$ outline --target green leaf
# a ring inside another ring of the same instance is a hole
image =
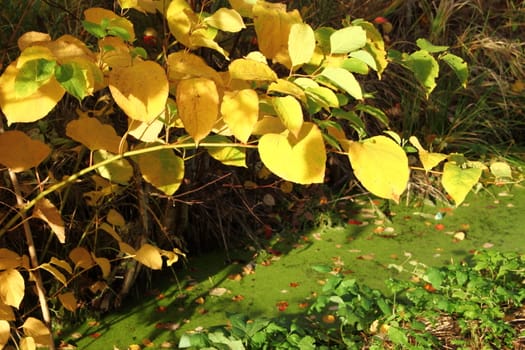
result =
[[[86,77],[86,70],[80,65],[74,62],[70,62],[62,65],[58,66],[55,72],[55,76],[57,80],[68,93],[74,96],[77,100],[82,101],[85,97],[89,95],[88,87],[88,83]]]
[[[133,169],[129,162],[125,159],[121,159],[97,168],[99,175],[108,180],[112,182],[125,185],[129,183],[133,175]],[[115,155],[107,151],[103,150],[98,150],[93,153],[93,158],[95,163],[99,163],[110,158],[114,157]]]
[[[444,277],[442,273],[439,269],[435,268],[429,268],[426,272],[424,278],[427,282],[431,283],[434,288],[439,288],[441,285],[444,279]]]
[[[359,59],[357,58],[352,57],[345,59],[341,64],[341,68],[343,68],[353,73],[357,73],[360,74],[365,75],[369,73],[369,67],[366,63]]]
[[[406,58],[405,62],[407,66],[414,74],[419,83],[421,83],[425,89],[427,98],[436,86],[436,79],[439,74],[439,66],[437,62],[433,56],[429,52],[425,50],[421,50],[415,52],[411,54]]]
[[[440,59],[447,63],[455,73],[463,87],[466,87],[469,73],[468,70],[468,66],[466,62],[460,57],[453,54],[448,53],[440,57]]]
[[[321,72],[320,76],[327,79],[330,82],[349,94],[353,97],[358,100],[362,100],[363,96],[361,87],[359,83],[355,78],[353,74],[343,68],[339,68],[327,67]]]
[[[244,148],[235,147],[233,143],[231,147],[227,146],[223,147],[206,147],[209,154],[215,159],[226,165],[233,166],[242,167],[246,167],[246,152]],[[207,137],[202,141],[205,143],[232,143],[227,137],[219,135],[213,135]]]
[[[83,20],[85,21],[82,21],[83,28],[89,33],[97,38],[103,38],[107,35],[106,30],[107,29],[100,24],[99,24],[87,21]]]
[[[434,45],[429,41],[428,40],[423,38],[420,38],[416,40],[416,45],[422,50],[424,50],[430,53],[436,53],[445,51],[449,49],[449,47],[447,46],[438,46]]]
[[[131,36],[127,29],[115,25],[111,25],[107,27],[107,34],[118,37],[125,41],[130,41],[131,37]]]
[[[362,27],[358,26],[351,26],[336,31],[330,35],[330,54],[344,54],[360,49],[366,45],[366,32]]]
[[[465,200],[468,193],[479,180],[482,172],[482,168],[462,168],[449,160],[449,161],[445,163],[441,181],[444,188],[453,199],[457,207]]]
[[[339,107],[339,101],[336,94],[331,90],[327,88],[318,86],[319,87],[310,87],[305,90],[306,95],[315,103],[324,108],[328,110],[332,107]]]
[[[362,104],[358,104],[355,108],[356,110],[364,112],[374,117],[385,126],[387,127],[389,126],[389,122],[388,117],[382,110],[376,107],[369,105]]]
[[[337,118],[346,120],[350,122],[350,126],[358,133],[359,140],[367,136],[366,127],[363,121],[355,112],[351,111],[347,111],[339,109],[332,110],[332,115]]]
[[[283,97],[272,97],[272,103],[274,108],[277,114],[290,132],[297,138],[302,127],[304,119],[300,103],[294,97],[290,96]]]
[[[315,37],[313,29],[307,24],[303,23],[296,23],[291,26],[289,35],[288,40],[288,49],[292,65],[294,67],[301,65],[310,61],[314,52],[315,46]]]
[[[335,31],[335,29],[330,27],[320,27],[315,30],[315,38],[318,46],[324,54],[329,54],[330,52],[330,37]]]
[[[390,326],[388,329],[388,336],[393,343],[399,345],[405,346],[409,345],[407,336],[406,335],[402,330],[396,327]]]
[[[15,87],[16,96],[20,98],[26,97],[31,95],[38,90],[38,88],[47,83],[53,75],[56,65],[56,61],[52,61],[40,58],[40,59],[31,60],[27,62],[20,68],[15,80],[14,89]]]
[[[349,54],[349,57],[357,59],[365,63],[372,69],[377,71],[377,66],[376,62],[374,58],[368,51],[364,50],[360,50],[356,51]]]

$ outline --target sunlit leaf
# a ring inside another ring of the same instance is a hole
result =
[[[184,160],[178,156],[171,149],[165,149],[146,153],[139,155],[135,158],[141,171],[143,179],[159,190],[168,195],[175,193],[180,186],[184,177]]]
[[[51,151],[50,147],[40,141],[32,139],[23,132],[16,130],[11,130],[0,134],[0,163],[6,166],[15,172],[21,172],[37,166],[45,159],[47,158]]]
[[[337,30],[330,35],[330,54],[345,54],[350,52],[355,51],[365,46],[367,37],[365,30],[359,26],[352,26]]]
[[[462,58],[453,54],[447,53],[439,58],[447,63],[455,73],[463,87],[466,88],[469,73],[468,70],[468,66],[465,60]]]
[[[306,95],[303,89],[301,89],[298,85],[293,82],[283,79],[278,79],[276,82],[272,82],[268,87],[267,92],[269,94],[276,93],[293,96],[303,103],[306,103]]]
[[[6,345],[10,338],[10,333],[11,333],[9,321],[11,319],[5,319],[1,318],[0,321],[0,348],[3,349],[5,345]]]
[[[223,84],[219,73],[207,64],[204,59],[199,56],[183,50],[178,51],[168,55],[167,63],[168,67],[168,76],[170,81],[174,81],[197,77],[207,78],[213,80],[217,86],[221,86]]]
[[[305,89],[305,93],[308,97],[310,99],[317,105],[328,110],[333,107],[339,107],[339,101],[336,94],[330,89],[320,86],[315,87],[309,87]]]
[[[95,264],[90,253],[86,248],[80,247],[74,247],[70,252],[68,256],[72,260],[75,265],[75,269],[79,268],[83,269],[87,269],[91,268]]]
[[[357,19],[352,22],[352,24],[362,27],[366,32],[367,39],[367,43],[364,48],[364,49],[372,55],[376,63],[376,70],[380,78],[383,72],[388,64],[387,58],[387,54],[384,43],[382,34],[378,30],[373,24],[369,22],[362,19]]]
[[[167,102],[169,86],[167,77],[163,68],[157,63],[153,61],[145,61],[136,63],[130,67],[120,68],[115,68],[111,71],[109,79],[109,87],[112,95],[115,101],[119,106],[130,118],[141,121],[150,122],[159,116],[163,111]]]
[[[132,64],[133,58],[131,53],[130,48],[122,39],[115,37],[106,37],[98,41],[99,48],[101,52],[100,57],[100,61],[105,65],[112,68],[117,67],[122,67],[120,68],[128,67]]]
[[[304,122],[297,138],[286,133],[280,134],[265,134],[260,138],[258,148],[261,159],[266,167],[275,174],[286,180],[302,184],[321,183],[324,181],[326,154],[323,138],[321,132],[315,124],[308,122]]]
[[[64,87],[63,89],[53,76],[44,84],[38,87],[36,91],[30,95],[22,98],[18,97],[15,87],[15,82],[19,71],[16,67],[16,60],[8,66],[0,77],[0,106],[7,119],[9,125],[16,122],[33,122],[43,118],[52,110],[61,99],[65,92]]]
[[[61,244],[65,243],[65,226],[60,213],[53,203],[46,198],[43,198],[36,203],[33,213],[33,217],[39,218],[47,223],[50,227]]]
[[[151,269],[156,270],[160,270],[162,267],[162,261],[161,250],[158,248],[149,244],[144,244],[140,249],[136,251],[135,259],[144,265]]]
[[[125,18],[119,16],[112,11],[107,9],[102,8],[92,7],[84,11],[84,16],[86,21],[97,24],[101,24],[105,19],[107,22],[106,29],[108,32],[108,34],[118,36],[127,41],[131,42],[135,41],[135,34],[133,26],[133,23]]]
[[[307,24],[303,23],[295,23],[291,25],[288,41],[288,49],[292,66],[295,67],[301,65],[310,61],[314,52],[316,42],[315,41],[315,37],[313,29]]]
[[[38,266],[38,268],[46,271],[52,274],[54,278],[65,286],[67,285],[67,279],[63,273],[58,269],[54,266],[49,263],[43,263]]]
[[[361,100],[363,99],[363,95],[361,87],[359,83],[355,78],[353,74],[346,70],[347,69],[339,68],[327,67],[321,72],[320,76],[326,78],[330,82],[336,85],[337,87],[346,92],[356,99]]]
[[[377,196],[383,198],[392,199],[396,202],[398,202],[408,183],[409,175],[408,159],[404,151],[398,144],[388,137],[380,135],[363,140],[359,142],[350,142],[348,152],[353,171],[357,178],[365,188]]]
[[[215,34],[212,27],[207,28],[202,28],[192,31],[192,32],[189,38],[191,47],[193,48],[204,47],[209,48],[216,51],[220,53],[228,60],[228,53],[214,40]]]
[[[25,288],[24,279],[18,270],[14,269],[8,269],[0,272],[0,299],[4,304],[12,306],[18,308],[24,296]]]
[[[183,123],[186,130],[193,138],[198,143],[209,134],[218,118],[219,108],[219,96],[216,85],[214,81],[206,78],[192,78],[183,80],[178,84],[176,92],[176,100],[178,109],[178,113]]]
[[[419,158],[422,164],[425,171],[429,171],[439,164],[441,161],[445,160],[448,156],[444,154],[440,153],[435,153],[426,151],[421,145],[419,141],[415,136],[411,136],[409,139],[410,142],[418,151]]]
[[[442,52],[448,50],[449,46],[438,46],[434,45],[429,41],[428,40],[423,38],[420,38],[416,40],[416,44],[420,49],[425,50],[430,53],[435,53]]]
[[[371,68],[375,70],[377,70],[377,64],[374,58],[368,51],[364,50],[356,50],[358,51],[351,52],[348,57],[352,58],[357,59],[364,63]]]
[[[469,192],[477,182],[478,182],[482,172],[482,168],[462,168],[451,161],[447,161],[444,166],[443,173],[441,181],[444,188],[454,201],[458,207],[465,199]]]
[[[59,300],[66,310],[73,312],[75,312],[77,308],[77,301],[75,296],[74,293],[70,292],[66,292],[58,295]]]
[[[240,15],[244,17],[253,17],[253,5],[258,1],[256,0],[229,0],[229,2],[232,8],[239,12]]]
[[[103,166],[99,166],[96,170],[99,175],[108,180],[112,182],[125,185],[128,184],[133,175],[133,168],[128,160],[122,158],[112,162]],[[105,150],[99,149],[101,150],[96,150],[93,154],[93,159],[95,163],[99,163],[115,156],[111,153]]]
[[[283,132],[286,128],[283,123],[281,119],[276,117],[270,116],[265,116],[259,120],[255,125],[253,131],[253,135],[262,135],[271,133],[274,134],[279,134]]]
[[[296,137],[298,137],[302,127],[304,121],[303,116],[302,109],[300,104],[294,97],[290,96],[283,97],[272,97],[272,103],[277,114],[281,119],[283,123],[292,134]]]
[[[245,89],[243,90],[228,92],[230,91],[225,92],[223,98],[220,109],[222,117],[235,137],[242,142],[246,143],[251,135],[254,126],[258,119],[259,107],[259,99],[256,91],[252,89]]]
[[[80,101],[81,101],[92,92],[92,89],[94,85],[94,81],[89,82],[88,71],[78,63],[74,62],[69,62],[56,68],[55,76],[58,82],[65,88],[67,92],[75,97]]]
[[[17,41],[17,44],[20,51],[23,52],[26,48],[35,44],[44,42],[51,41],[51,36],[47,33],[32,31],[28,31],[30,32],[26,32],[19,37]]]
[[[15,90],[17,98],[24,98],[33,94],[43,85],[49,81],[55,72],[56,65],[56,61],[41,58],[28,61],[20,67],[15,80]],[[33,49],[33,46],[25,51]]]
[[[79,119],[73,120],[66,125],[66,135],[76,141],[81,143],[89,149],[93,151],[101,149],[114,153],[119,153],[127,150],[127,142],[117,135],[115,130],[112,125],[101,123],[97,118],[81,116]]]
[[[490,171],[495,177],[499,179],[504,178],[511,179],[512,177],[512,170],[509,164],[505,162],[499,161],[497,161],[490,164]]]
[[[228,32],[238,32],[246,27],[240,14],[234,9],[220,8],[210,16],[204,19],[205,23],[220,30]]]
[[[185,257],[186,255],[180,250],[176,248],[175,248],[171,251],[161,250],[161,255],[168,258],[166,262],[168,267],[172,265],[178,261],[180,256],[181,256]]]
[[[361,104],[356,105],[355,109],[358,111],[361,111],[366,113],[374,117],[385,126],[388,127],[389,125],[389,120],[387,115],[380,109],[376,107],[369,105],[359,103]]]
[[[11,306],[7,305],[1,301],[0,302],[0,320],[13,321],[17,320],[16,319],[13,310]],[[0,342],[0,349],[2,344],[0,341]],[[1,335],[0,336],[0,340],[1,340]],[[1,333],[1,329],[0,332]]]
[[[33,338],[36,344],[47,346],[51,346],[52,337],[50,335],[50,331],[46,325],[41,321],[33,317],[28,317],[22,326],[25,335]]]
[[[32,337],[22,337],[19,342],[20,350],[35,350],[37,349],[37,345],[34,338]]]
[[[439,74],[439,65],[433,56],[429,52],[424,50],[420,50],[413,53],[408,56],[405,61],[408,67],[413,73],[419,83],[422,84],[425,89],[427,98],[436,86],[436,79]]]
[[[22,262],[22,257],[13,251],[6,248],[0,248],[0,270],[4,270],[17,268],[17,267],[21,266]]]
[[[186,47],[191,48],[190,38],[190,31],[197,21],[197,16],[193,12],[186,0],[172,0],[170,3],[166,13],[166,18],[170,31],[176,39]]]
[[[247,80],[264,81],[277,81],[278,78],[276,73],[266,64],[254,60],[241,58],[236,60],[232,61],[228,68],[230,75],[231,79]]]

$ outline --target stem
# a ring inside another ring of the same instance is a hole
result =
[[[49,309],[46,298],[46,292],[42,280],[40,272],[38,268],[39,264],[37,254],[28,220],[25,220],[26,217],[25,212],[18,214],[23,221],[23,228],[25,235],[25,239],[28,247],[28,251],[30,259],[33,277],[35,282],[37,293],[42,314],[43,320],[49,331],[49,350],[55,350],[55,348],[51,325],[51,318]],[[22,196],[16,174],[10,170],[8,172],[16,197],[17,203],[20,207],[24,205],[24,199]]]
[[[45,190],[41,192],[33,199],[24,204],[24,203],[19,204],[21,207],[15,214],[0,230],[0,238],[16,223],[18,219],[23,219],[28,211],[30,209],[40,200],[50,194],[72,183],[82,176],[111,163],[125,158],[167,149],[187,149],[196,148],[200,146],[205,147],[229,147],[252,148],[257,148],[256,145],[237,144],[227,143],[198,143],[191,143],[158,145],[142,149],[133,150],[116,155],[98,163],[94,164],[71,175],[66,179],[49,187]]]

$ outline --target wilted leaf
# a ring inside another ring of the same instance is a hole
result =
[[[72,312],[75,312],[77,308],[77,301],[75,296],[74,293],[70,292],[66,292],[58,295],[58,298],[61,303],[64,307],[66,309]]]
[[[225,92],[221,105],[220,110],[225,122],[236,138],[245,144],[252,133],[253,127],[257,123],[259,110],[259,99],[255,90],[251,89],[245,89],[231,92]]]
[[[162,267],[162,261],[161,250],[156,247],[146,243],[136,251],[135,259],[144,265],[151,269],[156,270],[160,270]]]
[[[168,195],[175,193],[180,186],[184,177],[184,160],[178,156],[170,149],[165,149],[157,151],[141,154],[136,157],[137,162],[142,174],[142,177],[156,188]]]
[[[385,136],[376,136],[364,140],[360,142],[350,142],[348,152],[351,164],[355,175],[365,188],[374,194],[383,198],[392,199],[397,202],[407,186],[409,175],[408,159],[403,149],[395,142],[391,139]]]
[[[4,304],[12,306],[18,308],[24,296],[25,292],[25,287],[24,280],[22,276],[18,270],[12,269],[8,269],[4,271],[0,271],[0,299]]]
[[[320,183],[324,181],[326,154],[323,138],[321,132],[315,124],[308,122],[304,122],[297,138],[286,133],[280,134],[264,134],[259,141],[258,150],[264,165],[274,173],[284,179],[290,181],[303,184]]]
[[[46,144],[40,141],[32,139],[23,132],[16,130],[11,130],[0,134],[0,163],[6,166],[15,172],[21,172],[37,166],[50,154],[51,150]]]
[[[267,64],[250,59],[240,58],[232,61],[228,68],[230,75],[231,79],[247,80],[264,81],[277,81],[278,78],[277,75]]]
[[[33,212],[33,216],[40,219],[44,221],[49,225],[53,232],[56,236],[60,243],[65,244],[65,226],[60,213],[53,203],[46,198],[43,198],[36,203],[35,208]]]
[[[234,9],[221,8],[216,11],[210,16],[204,19],[204,23],[223,31],[230,32],[238,32],[246,27],[240,14]]]
[[[272,97],[272,104],[277,114],[280,118],[289,131],[297,138],[304,122],[302,110],[300,103],[292,96],[286,96],[284,97]]]
[[[186,130],[193,138],[197,143],[207,136],[218,119],[219,107],[219,96],[216,85],[213,80],[205,78],[192,78],[183,80],[178,84],[176,92],[176,100],[178,109],[178,113],[183,123]]]
[[[441,180],[444,188],[455,202],[456,206],[459,206],[464,200],[469,192],[478,181],[483,170],[479,168],[462,168],[453,162],[449,161],[445,163],[442,178]]]
[[[365,46],[367,37],[365,30],[359,26],[351,26],[338,30],[331,34],[330,39],[330,54],[346,54],[352,51],[357,50]]]
[[[66,135],[85,146],[92,151],[103,149],[116,154],[127,150],[127,142],[118,135],[113,127],[109,124],[102,124],[97,118],[81,116],[79,119],[73,120],[66,125]]]
[[[83,269],[87,269],[91,268],[95,264],[90,253],[86,248],[80,247],[76,247],[71,250],[69,254],[69,258],[72,260],[75,265],[75,269],[79,268]]]
[[[105,165],[101,166],[96,169],[97,173],[104,178],[112,182],[125,185],[128,184],[133,175],[133,169],[131,165],[127,160],[122,158]],[[99,163],[113,157],[115,155],[105,150],[101,149],[93,152],[93,159],[95,163]]]
[[[301,65],[310,61],[314,52],[316,42],[313,29],[307,24],[303,23],[295,23],[291,25],[290,32],[288,39],[288,49],[291,61],[292,67],[295,67]]]
[[[36,344],[47,346],[51,346],[51,342],[52,338],[50,335],[50,331],[46,325],[41,321],[33,317],[28,317],[25,321],[22,327],[25,335],[34,339]]]
[[[169,86],[167,77],[163,68],[157,63],[153,61],[138,62],[128,67],[120,68],[116,67],[111,71],[109,79],[109,85],[110,91],[115,101],[119,106],[130,118],[141,121],[150,122],[158,117],[163,111],[167,102]]]
[[[342,90],[346,92],[356,99],[358,100],[362,100],[363,96],[361,87],[359,83],[355,78],[353,74],[346,70],[347,69],[339,68],[327,67],[321,72],[320,76],[325,78],[332,83]]]
[[[22,261],[22,257],[20,256],[16,253],[8,249],[4,248],[0,248],[0,270],[4,270],[17,268],[17,267],[21,266]]]
[[[432,153],[425,150],[421,145],[419,141],[415,136],[411,136],[409,139],[410,142],[418,151],[419,158],[422,164],[425,171],[429,171],[436,166],[442,161],[448,157],[447,155],[440,153]]]

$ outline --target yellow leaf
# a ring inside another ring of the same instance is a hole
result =
[[[297,138],[290,135],[286,132],[281,134],[265,134],[260,138],[258,148],[261,159],[265,166],[271,171],[285,180],[302,184],[321,183],[324,181],[326,154],[323,138],[321,132],[315,124],[308,122],[304,122]]]
[[[263,135],[271,133],[274,134],[279,134],[285,131],[286,129],[281,119],[276,117],[270,116],[264,116],[256,123],[251,134],[256,135]]]
[[[22,276],[18,270],[12,269],[8,269],[4,271],[0,271],[0,299],[4,304],[12,306],[18,308],[23,298],[25,293],[25,289],[24,280]]]
[[[39,265],[39,268],[47,271],[52,274],[54,278],[65,286],[67,285],[67,279],[63,273],[49,263],[43,263]]]
[[[64,87],[63,89],[53,76],[47,82],[39,87],[33,94],[18,99],[15,89],[15,80],[19,70],[16,67],[16,60],[8,66],[0,78],[0,108],[5,115],[9,125],[16,122],[33,122],[43,118],[54,108],[61,99],[65,92]]]
[[[109,25],[119,27],[125,29],[129,36],[129,42],[135,42],[135,34],[132,21],[131,22],[125,18],[119,16],[112,11],[102,8],[92,7],[84,11],[84,16],[86,21],[93,23],[100,24],[104,19],[109,20]]]
[[[441,161],[445,160],[448,156],[444,154],[440,153],[434,153],[426,151],[421,145],[419,141],[415,136],[411,136],[409,139],[410,142],[418,151],[419,158],[422,164],[425,171],[429,171],[440,163]]]
[[[13,321],[15,321],[16,320],[12,307],[0,301],[0,320]],[[0,337],[1,339],[1,335]],[[0,344],[1,345],[1,341]]]
[[[31,46],[23,50],[20,55],[16,61],[16,68],[19,69],[23,67],[27,62],[38,59],[44,59],[50,61],[54,61],[55,57],[49,48],[39,45]]]
[[[47,198],[43,198],[36,203],[35,208],[33,212],[33,217],[38,218],[44,221],[48,224],[60,243],[65,244],[65,228],[64,223],[58,210]]]
[[[129,162],[125,159],[120,159],[103,166],[98,167],[96,170],[98,174],[104,178],[109,180],[112,182],[125,185],[128,184],[133,175],[133,168]],[[93,159],[95,163],[99,163],[108,159],[114,157],[114,154],[101,149],[94,152],[93,155]]]
[[[118,0],[119,4],[122,9],[127,9],[131,8],[135,9],[140,12],[154,14],[158,11],[161,13],[165,13],[163,6],[164,1],[152,0]]]
[[[351,142],[348,147],[348,153],[353,170],[355,175],[365,188],[377,196],[383,198],[392,199],[397,202],[407,186],[409,175],[408,159],[403,149],[393,140],[385,136],[380,135],[366,139],[360,142]]]
[[[3,349],[5,345],[6,345],[10,338],[10,325],[8,321],[4,319],[0,319],[0,349]]]
[[[256,0],[229,0],[229,2],[232,8],[239,12],[240,15],[244,17],[253,17],[253,5],[255,4]]]
[[[244,148],[233,147],[207,147],[208,153],[215,159],[226,165],[242,167],[246,167],[246,153]],[[215,135],[209,142],[220,142],[222,143],[230,141],[225,137],[219,135]],[[206,140],[208,143],[208,138]]]
[[[122,241],[119,241],[119,250],[124,253],[128,255],[132,256],[136,254],[136,250],[128,244]]]
[[[23,337],[20,341],[20,349],[23,350],[36,350],[37,348],[37,346],[34,338],[32,337]]]
[[[102,124],[97,118],[81,116],[79,119],[73,120],[66,125],[66,135],[85,146],[92,151],[102,149],[117,154],[127,150],[127,142],[118,136],[114,128],[109,124]]]
[[[75,265],[75,269],[79,268],[84,269],[89,269],[95,264],[90,253],[86,248],[80,247],[76,247],[71,250],[69,254],[69,258],[72,260]]]
[[[0,163],[6,166],[15,172],[21,172],[37,166],[50,154],[51,150],[48,146],[40,141],[32,139],[24,133],[16,130],[12,130],[0,134]]]
[[[302,109],[300,104],[294,97],[290,96],[283,97],[272,97],[272,103],[275,110],[285,126],[296,138],[298,137],[302,127],[304,121],[303,116]]]
[[[129,46],[124,42],[121,38],[108,36],[99,40],[98,44],[100,52],[100,61],[105,65],[112,68],[117,67],[122,67],[120,68],[128,67],[132,64],[133,58],[131,54]]]
[[[178,113],[183,123],[186,130],[193,138],[198,143],[209,134],[217,120],[219,111],[219,96],[216,85],[214,81],[206,78],[192,78],[183,80],[178,84],[176,92],[176,100],[178,109]]]
[[[238,12],[233,9],[220,8],[210,16],[204,19],[205,23],[220,30],[228,32],[238,32],[245,28],[246,28],[242,18]]]
[[[52,257],[50,261],[51,264],[55,265],[60,267],[66,271],[70,274],[74,273],[73,272],[71,267],[67,261],[59,259],[55,257]]]
[[[110,91],[115,101],[119,106],[130,118],[141,121],[149,122],[157,118],[163,111],[167,101],[169,90],[169,86],[167,78],[163,68],[158,63],[151,61],[145,61],[136,63],[130,67],[120,68],[115,68],[111,71],[109,79],[109,85]]]
[[[207,64],[201,57],[186,51],[181,50],[169,55],[167,60],[168,68],[168,76],[170,81],[175,81],[197,77],[207,78],[213,80],[217,86],[222,86],[223,84],[220,74]]]
[[[124,227],[126,223],[126,222],[123,216],[116,210],[112,208],[111,208],[108,213],[106,218],[107,222],[115,226],[120,227]]]
[[[44,42],[51,41],[51,36],[47,33],[38,32],[34,31],[30,31],[23,34],[18,38],[17,43],[18,47],[21,52],[28,47],[33,45],[36,44]]]
[[[197,24],[197,19],[188,3],[184,0],[172,0],[170,3],[166,13],[166,18],[168,25],[170,31],[176,39],[186,47],[191,48],[191,44],[189,38],[191,29]]]
[[[160,270],[162,267],[162,261],[161,250],[158,248],[149,244],[144,244],[136,253],[134,258],[141,263],[151,269],[156,270]]]
[[[51,346],[51,342],[52,338],[50,335],[50,331],[46,325],[41,321],[33,317],[28,317],[25,321],[22,327],[26,336],[34,339],[35,343],[40,345],[47,346]]]
[[[179,260],[179,256],[183,256],[184,257],[186,256],[183,252],[176,248],[175,248],[171,251],[161,250],[161,255],[165,257],[167,257],[167,266],[170,266],[175,263]]]
[[[4,270],[17,268],[17,267],[21,266],[22,261],[22,257],[20,256],[16,253],[8,249],[4,248],[0,248],[0,270]]]
[[[66,309],[72,312],[75,312],[77,308],[77,302],[76,298],[72,292],[67,292],[58,295],[58,298],[61,303],[64,307]]]
[[[227,59],[229,55],[217,42],[213,40],[213,35],[210,35],[210,30],[202,28],[203,29],[198,29],[192,32],[189,39],[192,48],[205,47],[212,49],[220,53]]]
[[[310,61],[314,53],[316,42],[313,29],[308,24],[302,23],[295,23],[291,25],[288,41],[288,49],[291,61],[292,67],[296,67]]]
[[[278,78],[276,73],[266,64],[254,60],[241,58],[235,60],[230,64],[228,69],[230,74],[231,79],[247,80],[264,81],[277,81]]]
[[[238,140],[245,143],[247,142],[258,119],[259,107],[258,105],[259,101],[256,91],[252,89],[246,89],[232,92],[225,92],[221,105],[221,114],[229,128]]]
[[[444,164],[443,174],[441,180],[444,188],[454,201],[457,207],[463,202],[470,191],[479,180],[482,173],[482,168],[463,168],[455,164],[455,162],[449,161]]]
[[[254,21],[254,25],[257,36],[259,49],[266,57],[282,64],[289,68],[291,67],[291,63],[288,51],[288,40],[292,24],[299,23],[303,23],[300,14],[297,10],[290,12],[286,12],[286,5],[277,3],[275,4],[261,1],[256,3],[253,8]]]
[[[175,193],[180,186],[184,177],[184,160],[176,155],[172,150],[167,149],[143,154],[136,157],[137,162],[142,174],[142,177],[156,188],[168,195]]]
[[[276,93],[293,96],[305,104],[307,103],[307,98],[304,90],[302,89],[296,84],[287,80],[282,79],[278,79],[277,81],[270,84],[267,90],[268,94],[272,93]]]
[[[107,223],[103,223],[101,224],[100,224],[99,228],[107,233],[113,237],[117,242],[121,242],[122,240],[122,239],[115,229]],[[109,223],[109,219],[108,217],[108,221]]]
[[[106,258],[100,257],[96,257],[93,253],[92,256],[93,259],[100,268],[102,272],[102,276],[104,279],[108,277],[111,272],[111,265],[108,259]]]
[[[71,35],[66,34],[53,41],[47,41],[42,43],[38,43],[38,45],[44,46],[49,49],[57,60],[61,64],[65,62],[82,58],[91,61],[95,64],[95,54],[88,48],[84,42],[77,38]]]
[[[128,118],[128,131],[130,135],[141,141],[146,142],[153,142],[158,141],[158,136],[164,127],[165,126],[164,122],[159,119],[156,119],[150,122],[143,122],[135,120]]]

